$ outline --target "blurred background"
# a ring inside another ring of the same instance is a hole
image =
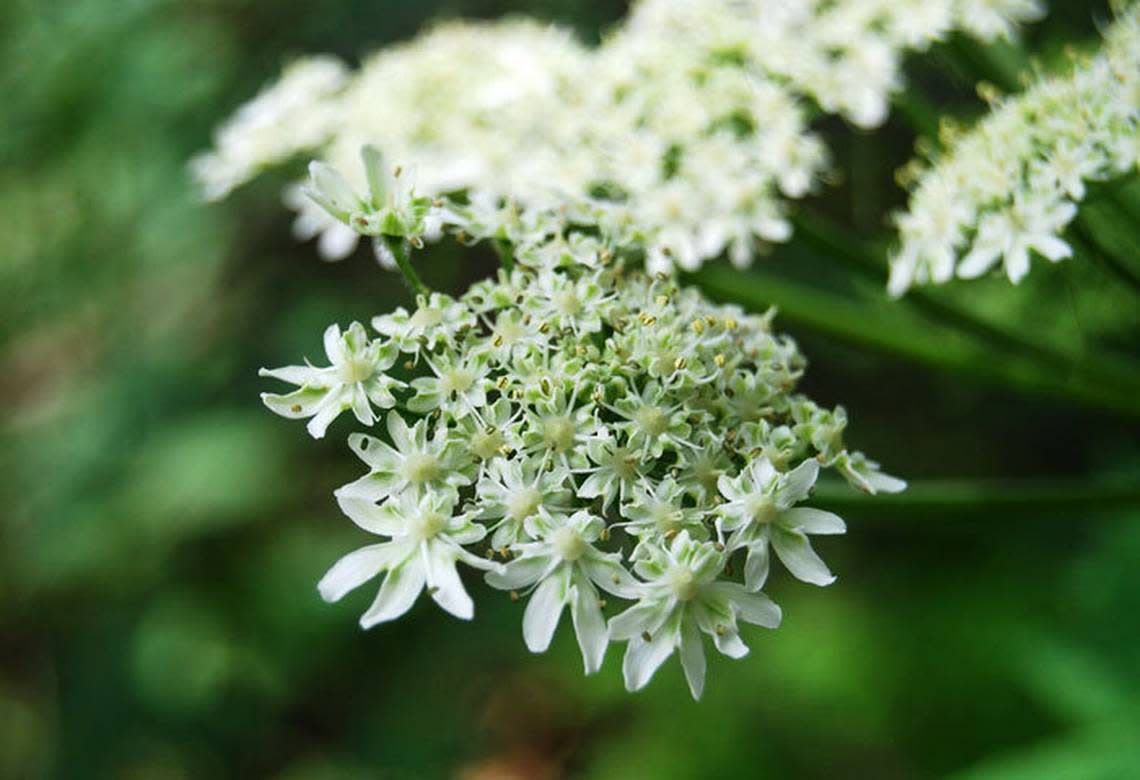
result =
[[[941,111],[969,120],[983,112],[975,81],[1015,91],[1022,68],[1063,58],[1066,44],[1088,45],[1109,16],[1106,3],[1061,2],[1018,43],[986,48],[956,38],[907,63],[908,89],[884,129],[864,134],[835,119],[819,123],[835,154],[836,181],[796,208],[797,238],[742,274],[716,265],[692,280],[717,297],[780,306],[779,326],[796,337],[811,363],[803,389],[823,404],[844,403],[853,419],[847,440],[914,484],[901,497],[867,498],[824,486],[819,502],[846,515],[850,533],[822,543],[840,581],[824,592],[777,574],[768,590],[786,609],[782,629],[745,634],[753,653],[741,662],[714,657],[704,701],[692,703],[675,660],[639,695],[625,693],[614,647],[600,675],[583,679],[571,632],[561,631],[548,655],[529,655],[521,640],[521,606],[473,581],[479,618],[466,624],[421,601],[406,620],[365,633],[355,623],[371,596],[366,587],[333,607],[319,601],[314,583],[333,560],[362,541],[330,496],[360,469],[343,442],[353,425],[343,416],[321,443],[261,407],[256,369],[319,356],[321,330],[406,303],[404,289],[363,251],[343,264],[326,264],[291,238],[279,177],[264,177],[219,206],[197,203],[184,163],[210,144],[210,130],[297,54],[331,52],[353,61],[383,43],[408,38],[434,18],[523,12],[571,26],[592,41],[626,12],[623,3],[577,0],[366,0],[10,0],[0,5],[0,399],[0,503],[0,778],[723,778],[1140,778],[1140,300],[1094,260],[1097,254],[1140,259],[1136,177],[1098,193],[1073,231],[1077,259],[1035,270],[1018,289],[998,278],[887,302],[883,288],[888,213],[906,200],[893,178],[921,135],[933,140]],[[458,291],[494,266],[479,250],[433,249],[420,264],[431,286]]]

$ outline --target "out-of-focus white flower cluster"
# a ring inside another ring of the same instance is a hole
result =
[[[475,202],[588,210],[608,225],[642,236],[650,269],[693,268],[725,251],[736,264],[746,264],[763,243],[785,241],[792,231],[785,217],[785,199],[803,197],[827,165],[826,149],[810,128],[813,103],[865,127],[880,123],[886,115],[891,92],[900,86],[900,59],[907,49],[921,49],[955,29],[987,39],[1011,33],[1017,24],[1042,13],[1038,0],[744,0],[641,0],[627,20],[596,49],[585,48],[564,31],[526,21],[445,24],[408,44],[384,49],[351,75],[328,58],[296,62],[282,79],[241,110],[218,134],[215,149],[193,163],[206,196],[217,199],[262,169],[308,149],[339,170],[349,170],[361,145],[374,144],[388,158],[419,169],[419,191],[432,198],[463,191]],[[319,237],[321,254],[330,260],[346,256],[356,245],[356,234],[313,205],[293,187],[285,201],[299,212],[295,228],[299,238]]]
[[[948,148],[917,177],[907,211],[897,217],[902,243],[891,261],[890,292],[899,296],[915,283],[943,283],[954,277],[978,278],[1000,263],[1011,282],[1018,283],[1029,270],[1031,252],[1057,263],[1073,253],[1061,236],[1086,194],[1086,183],[1104,181],[1136,170],[1140,154],[1140,6],[1132,4],[1108,30],[1102,50],[1094,56],[1076,58],[1070,73],[1041,79],[1018,96],[996,101],[991,113],[972,130],[948,139]]]
[[[348,443],[369,470],[335,493],[341,509],[364,530],[383,538],[338,560],[318,586],[329,601],[381,575],[384,581],[360,623],[366,627],[404,615],[424,590],[450,614],[471,619],[474,605],[456,571],[459,563],[484,571],[487,583],[527,602],[522,619],[524,640],[531,651],[544,651],[568,607],[588,674],[600,668],[609,641],[627,642],[623,673],[631,691],[644,686],[668,656],[677,651],[694,697],[701,696],[705,675],[704,634],[731,658],[749,652],[739,635],[740,621],[775,628],[781,611],[763,592],[772,554],[799,580],[825,586],[835,579],[809,543],[809,535],[844,533],[844,522],[831,513],[805,506],[821,468],[832,468],[864,492],[901,490],[904,484],[844,445],[845,412],[825,409],[794,391],[805,365],[792,340],[771,333],[771,313],[751,316],[735,306],[717,306],[666,276],[635,270],[642,247],[614,242],[553,212],[529,214],[534,221],[511,247],[513,259],[494,279],[477,283],[456,300],[440,293],[418,295],[415,307],[373,317],[371,336],[360,323],[324,333],[329,367],[296,366],[264,372],[299,388],[263,399],[270,409],[290,418],[308,418],[311,435],[322,436],[334,417],[349,409],[364,426],[385,419],[384,436],[353,434]],[[317,165],[314,195],[372,235],[392,211],[355,197]]]

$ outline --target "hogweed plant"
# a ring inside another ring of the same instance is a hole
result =
[[[402,273],[414,299],[412,306],[325,331],[322,362],[262,371],[293,389],[262,395],[270,410],[305,423],[316,439],[346,412],[367,429],[347,439],[366,471],[334,492],[340,510],[378,540],[337,560],[317,586],[328,602],[378,580],[376,596],[359,621],[366,628],[403,616],[424,593],[449,614],[469,620],[475,613],[461,570],[521,603],[524,644],[544,652],[567,611],[588,675],[601,668],[609,643],[625,643],[623,670],[627,688],[637,691],[676,652],[694,698],[704,691],[707,641],[733,659],[747,654],[741,623],[777,628],[782,611],[764,592],[773,564],[809,585],[829,586],[836,578],[812,547],[812,536],[845,533],[844,520],[810,504],[820,471],[830,470],[864,493],[897,492],[906,484],[845,443],[846,411],[820,406],[796,390],[807,363],[791,340],[773,331],[774,308],[758,314],[707,300],[677,274],[722,256],[743,267],[769,244],[791,238],[787,201],[804,196],[824,178],[829,156],[810,126],[814,117],[834,112],[865,128],[880,124],[901,81],[899,60],[957,30],[989,41],[1042,14],[1033,0],[978,0],[696,3],[642,0],[625,23],[592,51],[557,29],[526,22],[448,25],[368,59],[355,74],[331,57],[301,60],[218,131],[216,149],[192,163],[206,197],[215,198],[298,153],[316,154],[307,178],[286,192],[300,238],[318,237],[322,257],[340,259],[366,238],[382,266]],[[1085,185],[1136,165],[1137,16],[1122,10],[1103,54],[1076,62],[1071,77],[1042,81],[964,136],[918,181],[889,286],[897,294],[913,283],[980,274],[1001,260],[1014,282],[1024,274],[1031,250],[1059,260],[1068,250],[1058,237]],[[491,244],[502,260],[495,275],[454,296],[424,286],[412,258],[427,242],[445,240]]]
[[[295,366],[263,372],[298,387],[289,393],[262,396],[269,408],[287,417],[308,419],[309,433],[320,438],[336,415],[349,411],[365,427],[383,421],[383,436],[353,434],[348,443],[368,472],[335,492],[340,509],[364,531],[386,538],[340,559],[319,583],[320,594],[331,601],[377,577],[382,580],[375,600],[360,620],[367,627],[402,616],[425,590],[440,607],[459,618],[472,618],[474,606],[457,572],[458,565],[483,571],[488,584],[525,601],[523,638],[531,651],[545,651],[564,612],[569,611],[587,674],[600,668],[609,641],[626,641],[624,676],[630,690],[642,687],[670,654],[678,652],[693,695],[700,697],[705,677],[704,634],[725,654],[736,658],[748,652],[738,633],[740,621],[776,628],[780,609],[763,592],[772,556],[802,581],[825,586],[835,579],[811,546],[809,535],[844,533],[845,523],[833,514],[805,506],[821,467],[834,469],[863,491],[898,490],[904,485],[843,444],[844,411],[822,408],[794,390],[806,363],[791,340],[771,332],[772,313],[751,315],[736,306],[716,306],[667,275],[642,270],[644,248],[550,211],[501,212],[503,223],[488,225],[483,212],[437,201],[420,216],[414,190],[385,184],[379,154],[367,147],[362,156],[370,191],[361,195],[326,165],[314,162],[309,190],[314,200],[386,249],[404,267],[425,220],[434,220],[458,235],[510,235],[510,259],[493,279],[477,283],[457,298],[426,290],[414,275],[415,307],[373,317],[370,333],[360,322],[324,332],[328,367]]]

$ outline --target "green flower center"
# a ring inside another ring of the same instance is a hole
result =
[[[431,539],[446,527],[446,518],[440,514],[432,511],[427,511],[411,519],[410,530],[412,535],[421,540]]]
[[[636,477],[637,473],[636,469],[637,457],[628,449],[624,447],[615,448],[611,457],[611,467],[615,474],[623,481],[631,481]]]
[[[571,420],[565,416],[556,416],[545,419],[543,427],[543,434],[545,446],[558,452],[564,452],[573,446],[576,436],[576,430]]]
[[[669,569],[667,576],[668,583],[673,594],[679,601],[690,601],[699,593],[699,585],[694,574],[688,567],[677,565]]]
[[[438,479],[441,473],[441,466],[436,456],[426,453],[413,453],[405,458],[401,468],[401,474],[409,483],[418,484],[432,482]]]
[[[366,360],[356,359],[350,359],[341,365],[339,373],[342,380],[345,384],[352,384],[366,381],[372,377],[374,373],[374,366],[372,362]]]
[[[764,495],[753,495],[748,498],[746,504],[747,510],[754,522],[765,524],[770,523],[775,520],[778,514],[777,508],[771,497]]]
[[[556,293],[553,297],[553,303],[556,310],[563,316],[574,316],[580,313],[582,309],[582,303],[573,291],[563,291]]]
[[[502,434],[497,430],[493,430],[489,432],[480,432],[473,435],[471,439],[471,449],[478,458],[482,460],[488,460],[496,456],[501,448],[505,443]]]
[[[514,521],[522,521],[534,514],[542,502],[542,495],[536,488],[530,487],[519,491],[513,494],[508,502],[508,516]]]
[[[421,307],[413,314],[409,320],[409,324],[417,328],[424,329],[437,326],[443,322],[444,315],[442,310],[432,307]]]
[[[655,438],[659,436],[667,430],[669,421],[667,414],[661,408],[654,406],[647,406],[638,411],[635,418],[638,425],[642,430],[651,437]]]
[[[572,562],[582,557],[587,549],[587,545],[576,530],[572,528],[564,527],[556,530],[551,539],[553,547],[563,560]]]
[[[450,371],[446,372],[439,382],[446,392],[461,394],[468,390],[474,384],[475,378],[475,373],[463,368],[457,368]]]

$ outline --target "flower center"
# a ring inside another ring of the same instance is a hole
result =
[[[522,489],[511,496],[508,503],[508,516],[514,521],[522,521],[533,514],[542,502],[542,494],[536,489],[532,487]]]
[[[574,316],[580,313],[582,306],[581,302],[573,291],[563,291],[556,293],[553,297],[554,308],[561,314],[565,316]]]
[[[544,436],[544,443],[547,448],[560,452],[564,452],[573,446],[576,435],[576,430],[571,420],[565,416],[548,417],[544,422],[543,430]]]
[[[688,567],[677,565],[669,569],[667,576],[669,585],[674,596],[681,601],[690,601],[696,596],[699,590],[699,586],[693,573]]]
[[[441,380],[441,384],[446,392],[460,394],[465,392],[473,385],[475,378],[474,373],[464,368],[457,368],[445,373]]]
[[[341,365],[339,371],[342,381],[347,384],[351,384],[365,381],[371,378],[374,373],[374,366],[370,361],[357,359],[350,359]]]
[[[765,524],[770,523],[776,519],[778,512],[777,508],[771,498],[765,495],[753,495],[748,498],[746,504],[748,512],[755,522]]]
[[[409,483],[420,484],[435,481],[440,476],[441,468],[439,461],[435,456],[427,453],[413,453],[405,458],[401,468],[402,475]]]
[[[636,456],[628,449],[624,447],[618,447],[614,449],[611,459],[611,468],[620,479],[624,481],[632,481],[636,476],[636,470],[635,466],[637,461]]]
[[[553,547],[563,560],[574,561],[580,558],[586,552],[587,546],[577,531],[572,528],[564,527],[556,530],[552,538]]]
[[[504,441],[502,434],[496,430],[489,432],[479,432],[472,436],[471,441],[471,450],[482,460],[489,460],[495,456],[503,445]]]
[[[446,524],[446,518],[436,512],[428,511],[412,518],[410,525],[410,531],[412,535],[421,540],[426,540],[432,538],[445,528]]]
[[[680,525],[680,513],[673,505],[663,502],[658,502],[654,504],[651,514],[656,528],[659,532],[664,533],[677,530]]]
[[[443,319],[443,312],[439,309],[432,307],[423,307],[418,309],[409,320],[409,324],[414,327],[424,329],[436,326],[442,323]]]
[[[654,406],[648,406],[639,410],[636,414],[636,422],[643,431],[651,437],[656,438],[666,431],[668,424],[668,417],[665,412],[658,407]]]

